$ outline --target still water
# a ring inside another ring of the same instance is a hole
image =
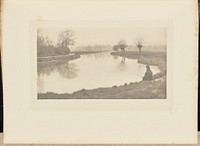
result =
[[[142,64],[137,63],[137,60],[130,59],[119,57],[115,57],[108,52],[100,53],[86,55],[82,55],[79,59],[67,62],[60,62],[55,64],[49,63],[38,63],[38,93],[54,92],[55,93],[72,93],[79,90],[84,89],[93,89],[103,87],[109,87],[123,85],[126,83],[135,82],[141,81],[144,75],[146,70],[146,66]],[[154,66],[151,66],[151,69],[154,75],[159,72],[158,67]]]

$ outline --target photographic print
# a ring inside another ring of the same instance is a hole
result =
[[[87,27],[79,22],[79,24],[74,26],[72,25],[59,27],[55,26],[47,27],[37,27],[37,83],[38,99],[166,99],[166,95],[167,59],[167,29],[164,27],[152,27],[117,25],[117,28],[114,24],[118,22],[109,22],[108,27],[105,22],[104,22],[98,21],[94,25]],[[111,27],[113,23],[115,27]]]
[[[198,48],[197,44],[198,38],[197,4],[195,0],[115,0],[63,0],[59,1],[55,0],[26,0],[5,0],[2,9],[2,60],[4,104],[4,144],[49,144],[60,145],[69,144],[73,145],[89,144],[93,145],[134,144],[138,145],[147,144],[192,144],[197,143],[197,94]]]

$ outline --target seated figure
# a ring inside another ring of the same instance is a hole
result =
[[[145,81],[149,80],[153,80],[153,74],[150,68],[151,67],[147,65],[146,67],[146,71],[144,76],[143,79],[143,80],[147,80]]]

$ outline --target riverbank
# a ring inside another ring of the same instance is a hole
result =
[[[73,53],[72,53],[68,55],[63,55],[53,56],[39,57],[37,57],[37,62],[39,63],[43,63],[48,62],[46,63],[51,62],[65,61],[69,61],[74,60],[80,58],[80,55]]]
[[[81,55],[93,54],[98,53],[107,52],[105,51],[74,51],[69,54],[65,55],[46,56],[44,57],[37,57],[37,62],[39,63],[52,62],[67,61],[71,61],[77,59],[81,57]]]
[[[70,53],[74,53],[78,55],[83,55],[94,54],[98,53],[109,52],[107,51],[73,51]]]
[[[166,52],[162,51],[164,52],[153,52],[153,51],[151,52],[145,51],[140,54],[139,53],[138,51],[129,51],[123,52],[119,51],[121,52],[112,52],[111,55],[116,56],[124,57],[130,59],[137,59],[137,62],[145,65],[154,66],[158,66],[158,67],[160,71],[160,73],[158,73],[154,75],[153,74],[153,79],[157,79],[163,77],[167,76],[166,75],[166,64],[167,66],[166,62],[167,60],[166,56]]]
[[[143,52],[140,56],[138,52],[134,51],[130,51],[128,52],[112,52],[111,54],[115,56],[126,57],[124,58],[134,59],[138,59],[138,63],[139,63],[158,66],[161,72],[153,76],[153,80],[151,81],[144,81],[136,82],[124,83],[124,85],[111,87],[94,89],[90,90],[83,89],[79,91],[77,91],[71,94],[66,93],[62,94],[58,94],[50,92],[46,93],[42,93],[38,94],[38,99],[166,99],[166,53],[164,52]]]
[[[100,88],[91,90],[87,90],[83,89],[79,91],[75,92],[71,94],[66,93],[62,94],[58,94],[50,92],[46,93],[42,93],[38,94],[38,99],[165,99],[166,97],[165,92],[166,94],[166,88],[164,84],[163,83],[165,79],[166,78],[160,78],[160,79],[152,81],[144,81],[132,83],[127,84],[126,82],[124,85],[119,86],[115,86],[108,88]]]

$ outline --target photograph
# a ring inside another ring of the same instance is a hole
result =
[[[4,0],[2,7],[2,73],[4,104],[4,123],[3,127],[4,132],[0,140],[0,146],[2,137],[5,144],[68,145],[92,145],[96,146],[105,145],[143,145],[148,144],[152,145],[173,144],[197,144],[198,140],[197,108],[198,98],[198,6],[197,0],[85,0]]]
[[[37,27],[37,89],[38,99],[167,99],[166,91],[167,65],[167,28],[163,27],[153,27],[116,25],[118,27],[112,27],[112,25],[104,25],[107,23],[99,21],[97,25],[93,25],[90,27],[81,26],[81,22],[76,26],[68,25],[60,27],[55,26],[47,27]],[[114,25],[118,22],[113,21],[108,23]]]

